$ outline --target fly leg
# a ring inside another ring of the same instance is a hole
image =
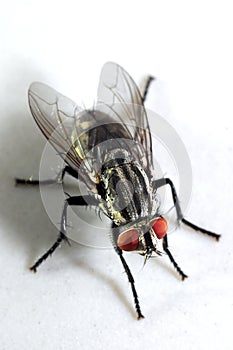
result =
[[[115,246],[114,248],[116,252],[120,258],[121,261],[128,278],[129,283],[130,283],[134,299],[135,306],[138,317],[138,320],[144,317],[141,311],[141,309],[139,303],[138,296],[136,291],[134,279],[130,270],[130,269],[123,256],[123,252],[122,251],[119,247]],[[113,225],[113,229],[115,227],[114,223]]]
[[[163,239],[163,249],[168,256],[174,267],[177,271],[181,278],[183,280],[188,277],[181,269],[178,264],[177,264],[170,251],[168,247],[168,242],[167,235],[165,235]]]
[[[58,174],[56,178],[52,179],[42,180],[41,181],[37,180],[33,180],[32,177],[31,177],[27,179],[15,178],[15,184],[18,185],[48,185],[58,183],[63,183],[64,177],[66,173],[72,176],[73,177],[78,179],[78,175],[76,171],[72,168],[68,166],[65,166],[62,171]]]
[[[221,235],[214,233],[196,225],[190,222],[184,218],[182,213],[175,187],[172,181],[168,178],[163,178],[161,179],[156,180],[153,182],[153,186],[155,190],[158,188],[168,184],[170,186],[172,194],[173,201],[176,209],[178,222],[182,221],[181,222],[195,230],[212,237],[216,239],[217,241],[220,239]]]
[[[151,84],[151,83],[155,78],[151,76],[148,76],[146,82],[144,90],[141,97],[142,99],[142,103],[144,103],[146,99],[149,88]]]
[[[63,209],[62,213],[60,231],[56,240],[54,243],[30,268],[31,271],[36,272],[38,267],[50,256],[51,256],[56,249],[60,246],[63,241],[66,241],[69,245],[69,241],[68,238],[66,234],[67,224],[67,209],[69,205],[72,206],[94,205],[98,205],[98,201],[94,198],[91,196],[88,195],[84,196],[78,196],[70,197],[65,200]]]

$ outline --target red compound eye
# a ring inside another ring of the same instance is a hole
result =
[[[159,218],[151,223],[153,224],[151,225],[158,239],[160,239],[164,237],[166,235],[168,227],[167,221],[163,218]]]
[[[124,232],[119,235],[117,242],[118,247],[122,250],[127,251],[133,251],[137,249],[139,241],[138,235],[138,231],[135,229],[131,229],[129,230]]]

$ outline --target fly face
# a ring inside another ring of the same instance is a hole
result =
[[[128,228],[121,233],[117,234],[116,244],[121,250],[126,251],[135,251],[142,255],[146,256],[147,260],[151,256],[153,252],[161,255],[157,248],[158,242],[160,240],[167,234],[168,226],[166,219],[160,216],[153,218],[147,225],[144,220],[138,223],[136,226]]]

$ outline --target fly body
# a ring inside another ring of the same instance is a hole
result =
[[[65,200],[62,216],[60,231],[57,239],[47,252],[40,257],[30,269],[35,272],[40,264],[47,259],[64,240],[68,240],[67,233],[67,207],[72,206],[85,206],[89,205],[97,207],[112,221],[112,243],[123,265],[132,289],[138,319],[143,318],[133,277],[123,255],[123,251],[135,251],[144,256],[146,261],[153,253],[162,255],[158,248],[158,243],[161,239],[163,248],[183,281],[187,276],[175,261],[169,249],[167,236],[168,226],[166,219],[161,215],[157,192],[158,188],[166,185],[170,187],[177,216],[177,221],[218,240],[220,235],[204,229],[188,221],[184,218],[173,182],[168,178],[154,179],[155,171],[153,165],[152,145],[150,129],[144,104],[148,90],[153,78],[149,77],[143,94],[128,73],[122,67],[110,61],[103,66],[98,91],[98,100],[94,109],[84,110],[73,102],[51,88],[44,84],[36,82],[30,86],[28,94],[31,113],[42,132],[54,148],[61,156],[66,164],[59,179],[63,180],[66,173],[85,184],[89,195],[69,197]],[[16,183],[36,185],[41,183],[36,180],[28,180],[16,179]],[[44,180],[41,184],[47,184],[58,180]]]
[[[100,181],[97,188],[103,202],[101,202],[101,206],[106,215],[113,221],[115,225],[119,226],[131,223],[137,221],[141,218],[145,218],[150,217],[156,213],[155,208],[156,202],[152,187],[144,170],[136,163],[130,159],[129,155],[124,155],[123,151],[119,150],[119,155],[121,158],[109,162],[104,165],[101,170]]]

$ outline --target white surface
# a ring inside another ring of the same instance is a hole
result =
[[[232,214],[233,200],[232,180],[233,118],[232,90],[233,72],[232,34],[233,30],[231,3],[226,1],[175,1],[111,2],[41,1],[1,1],[0,36],[0,140],[1,144],[0,197],[0,232],[1,236],[0,255],[1,278],[0,285],[0,349],[119,349],[199,349],[233,349],[232,328],[233,264],[232,260],[233,234]],[[78,246],[62,247],[44,264],[36,275],[29,272],[28,267],[54,240],[56,231],[43,209],[38,189],[23,189],[13,187],[13,176],[37,175],[44,140],[34,123],[27,108],[26,91],[30,81],[39,80],[48,83],[74,100],[82,99],[87,105],[94,100],[101,66],[108,60],[119,62],[140,83],[146,73],[154,74],[158,79],[150,91],[148,106],[165,117],[178,131],[188,150],[193,166],[193,195],[188,218],[223,235],[219,243],[183,227],[170,237],[170,247],[176,259],[190,278],[183,283],[179,281],[167,257],[152,259],[142,270],[142,257],[128,254],[128,260],[136,281],[136,285],[145,319],[137,322],[130,288],[118,258],[113,251],[102,251]]]

